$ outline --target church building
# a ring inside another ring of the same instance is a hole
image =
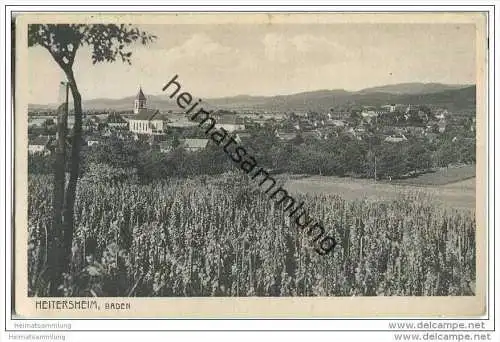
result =
[[[134,115],[129,116],[129,130],[134,133],[151,135],[162,134],[166,132],[168,120],[166,116],[162,114],[157,110],[147,109],[147,100],[141,88],[140,88],[138,93],[134,102]]]

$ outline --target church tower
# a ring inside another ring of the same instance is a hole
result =
[[[146,98],[143,92],[141,86],[134,102],[134,114],[138,114],[147,108],[146,105]]]

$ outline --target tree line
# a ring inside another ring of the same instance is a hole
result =
[[[361,139],[345,134],[331,137],[327,140],[313,137],[303,137],[299,135],[290,141],[280,141],[271,130],[261,130],[242,140],[241,144],[256,158],[260,165],[267,168],[274,173],[284,173],[366,178],[379,180],[412,177],[439,167],[446,167],[453,164],[475,164],[475,140],[466,138],[451,139],[447,134],[434,141],[419,137],[408,136],[408,140],[399,142],[386,142],[379,136],[374,135]],[[202,151],[190,152],[174,142],[171,152],[165,153],[153,147],[144,140],[124,140],[112,136],[100,144],[86,147],[81,152],[81,177],[90,172],[99,177],[92,169],[99,165],[106,165],[113,168],[118,176],[125,173],[119,170],[134,170],[134,174],[138,181],[144,182],[171,177],[186,177],[200,175],[217,175],[234,169],[234,164],[218,146],[211,142]],[[29,155],[29,173],[51,173],[54,156]],[[67,163],[68,172],[72,163]]]

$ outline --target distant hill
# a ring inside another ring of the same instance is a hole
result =
[[[212,99],[205,101],[215,108],[250,109],[266,111],[327,111],[338,106],[353,105],[370,105],[379,106],[392,103],[401,104],[431,104],[445,107],[451,111],[468,111],[475,112],[476,104],[476,86],[469,86],[456,89],[452,89],[436,92],[417,94],[396,94],[384,92],[368,92],[324,91],[311,92],[282,96],[248,98],[244,101],[236,100],[232,98],[216,99]]]
[[[379,92],[395,94],[423,94],[436,93],[445,91],[449,90],[465,88],[471,85],[455,85],[436,83],[399,83],[401,84],[387,85],[381,86],[368,88],[361,90],[360,93],[368,93]]]
[[[241,95],[230,97],[207,99],[203,99],[204,109],[218,109],[272,111],[327,111],[338,106],[353,105],[371,105],[378,106],[391,103],[408,104],[430,104],[442,106],[452,111],[475,111],[476,95],[476,85],[469,86],[463,85],[447,85],[435,83],[407,83],[398,85],[390,85],[365,89],[355,92],[351,92],[343,90],[321,90],[288,95],[268,96],[255,96]],[[135,97],[131,96],[120,99],[95,99],[83,101],[83,108],[91,110],[107,109],[122,110],[132,110]],[[175,100],[170,99],[167,95],[148,96],[148,101],[151,107],[165,111],[170,110],[178,111],[179,109]]]

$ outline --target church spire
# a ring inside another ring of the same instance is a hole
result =
[[[136,98],[134,102],[134,113],[137,114],[138,114],[147,108],[146,105],[147,100],[142,90],[142,88],[140,85],[139,91],[136,96]]]
[[[142,90],[142,89],[141,85],[138,93],[136,97],[136,100],[144,100],[145,102],[146,98]]]

